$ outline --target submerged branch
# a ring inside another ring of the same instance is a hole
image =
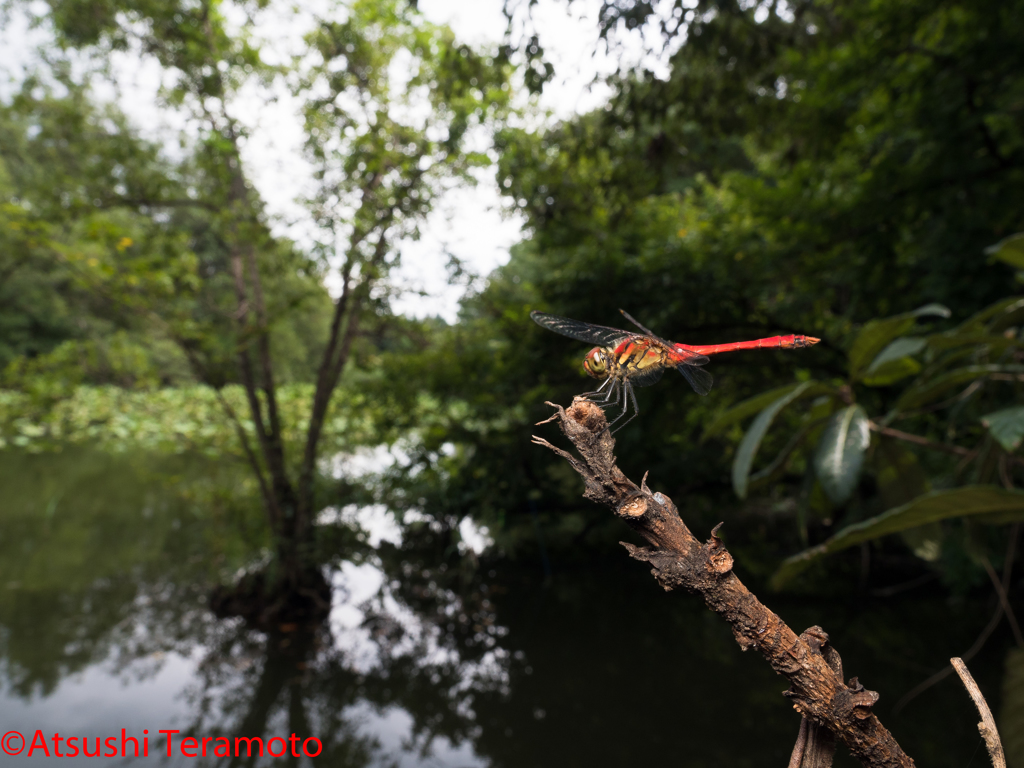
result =
[[[718,525],[703,544],[685,526],[673,501],[660,493],[652,493],[644,481],[638,486],[619,469],[613,452],[615,444],[601,408],[578,397],[568,409],[549,403],[557,410],[552,418],[579,451],[579,458],[536,436],[532,440],[565,458],[585,481],[584,497],[608,507],[651,546],[641,547],[623,543],[631,557],[651,564],[654,577],[668,591],[679,587],[701,594],[709,608],[729,622],[740,648],[757,650],[791,685],[785,695],[792,700],[794,708],[811,723],[831,731],[865,767],[911,768],[915,764],[871,711],[879,695],[866,689],[854,678],[844,684],[836,652],[828,644],[828,635],[817,626],[809,629],[799,636],[752,594],[732,571],[733,559],[717,535]]]

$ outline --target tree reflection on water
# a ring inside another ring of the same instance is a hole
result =
[[[13,493],[3,515],[6,534],[0,544],[0,613],[3,686],[9,709],[16,699],[44,699],[57,691],[61,681],[96,666],[128,685],[157,677],[170,656],[190,660],[188,680],[181,680],[187,715],[183,724],[147,723],[151,733],[173,726],[184,736],[316,736],[322,743],[321,761],[336,765],[414,764],[437,752],[458,758],[460,764],[482,764],[470,746],[477,732],[472,698],[482,692],[507,690],[510,655],[496,644],[501,632],[476,569],[452,567],[438,553],[457,551],[444,531],[422,524],[402,541],[368,549],[339,519],[334,544],[349,544],[355,562],[341,562],[333,572],[333,606],[327,626],[280,624],[260,633],[235,620],[217,621],[206,606],[210,588],[234,570],[258,560],[261,542],[256,524],[249,526],[236,506],[192,482],[188,459],[176,459],[156,474],[138,459],[77,452],[65,455],[5,457],[2,482]],[[210,764],[252,764],[252,760],[209,758]],[[119,732],[120,724],[96,722],[92,730]],[[39,723],[44,732],[61,729],[61,723]],[[213,479],[230,487],[227,476]]]
[[[555,577],[547,580],[539,560],[461,555],[455,520],[423,520],[377,542],[340,513],[321,515],[321,539],[331,559],[332,607],[325,625],[278,624],[257,632],[237,619],[217,620],[207,606],[212,587],[258,565],[266,542],[258,507],[224,490],[239,488],[233,468],[185,457],[159,459],[71,451],[52,455],[0,454],[0,531],[0,719],[8,729],[89,736],[175,729],[195,737],[317,737],[323,745],[317,764],[336,766],[449,766],[626,765],[685,753],[687,766],[752,766],[784,764],[799,722],[781,695],[783,684],[754,654],[740,654],[728,630],[692,598],[662,593],[642,567],[607,552],[594,562],[558,550],[550,553]],[[909,754],[923,764],[966,764],[978,741],[970,701],[953,685],[937,688],[895,719],[889,709],[901,695],[973,640],[991,607],[934,593],[878,602],[772,596],[771,604],[795,628],[821,623],[832,635],[848,669],[883,695],[878,707]],[[1007,639],[996,636],[971,666],[983,688],[997,689]],[[162,759],[168,765],[306,765],[307,758],[209,758]],[[742,738],[711,738],[725,727],[744,733]],[[120,756],[89,765],[126,765]],[[151,756],[165,748],[151,738]]]

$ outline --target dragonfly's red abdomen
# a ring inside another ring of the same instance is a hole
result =
[[[812,346],[820,341],[818,338],[801,335],[787,335],[771,337],[748,341],[705,346],[675,345],[678,350],[691,352],[707,356],[727,352],[752,349],[769,348],[797,349]]]

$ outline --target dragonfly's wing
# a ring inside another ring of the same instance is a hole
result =
[[[602,347],[615,347],[619,341],[625,338],[636,335],[626,331],[609,327],[590,324],[580,321],[536,311],[531,311],[531,318],[539,325],[564,336]]]
[[[671,353],[670,359],[677,365],[682,364],[697,367],[706,365],[710,360],[710,358],[700,353],[684,349],[679,346],[661,340]]]
[[[695,392],[702,396],[706,396],[710,391],[713,385],[713,379],[712,375],[700,367],[696,367],[688,362],[684,362],[677,366],[677,370],[684,376]]]
[[[634,375],[630,379],[633,385],[640,387],[650,386],[656,383],[662,378],[665,368],[661,367],[649,368]]]

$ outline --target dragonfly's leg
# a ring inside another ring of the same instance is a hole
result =
[[[626,382],[616,379],[605,398],[606,407],[612,407],[618,404]]]
[[[611,387],[606,392],[604,397],[600,399],[595,398],[594,402],[603,409],[609,406],[612,401],[617,402],[618,400],[618,388],[620,383],[616,378],[612,383]]]
[[[629,387],[628,394],[632,402],[633,408],[633,415],[622,424],[615,430],[616,432],[620,430],[636,417],[639,413],[638,405],[632,387]]]
[[[610,426],[614,424],[624,417],[627,414],[629,406],[629,398],[632,397],[635,404],[635,398],[632,394],[632,386],[627,382],[623,382],[622,401],[623,407],[622,412],[608,425]],[[619,405],[617,401],[615,405]]]
[[[588,399],[596,395],[600,394],[605,387],[613,380],[609,376],[598,388],[598,389],[590,392],[584,393],[580,396]]]

